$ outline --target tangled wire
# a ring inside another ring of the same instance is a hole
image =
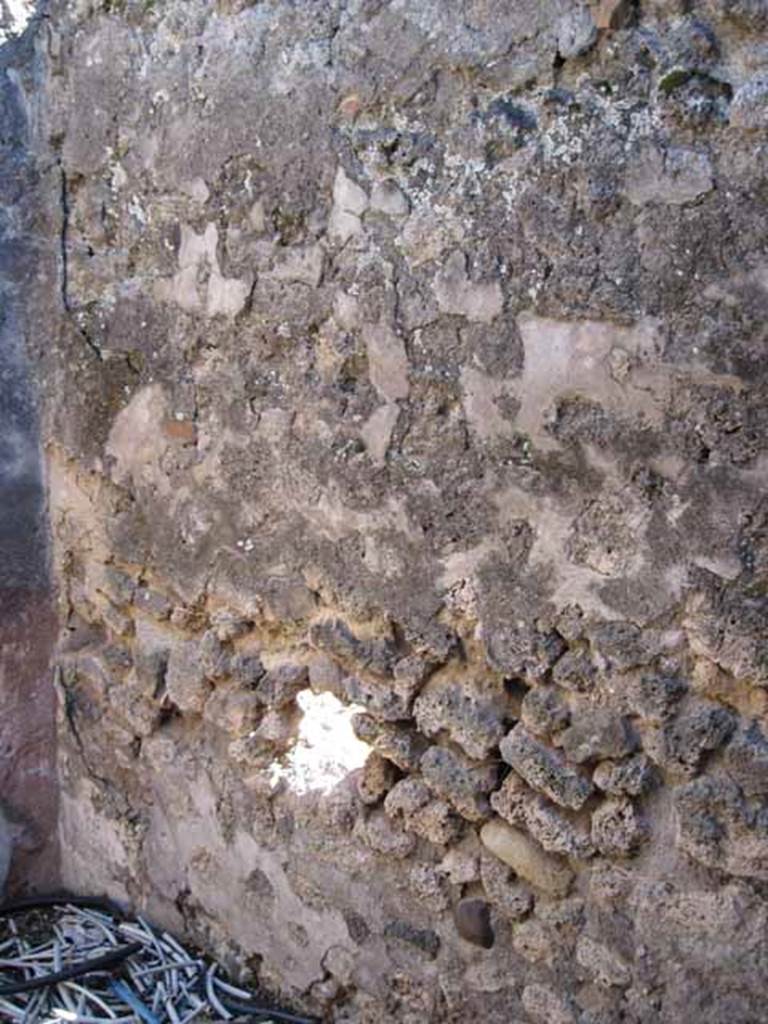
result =
[[[0,908],[0,1018],[25,1024],[190,1024],[193,1020],[201,1024],[244,1018],[258,1023],[314,1024],[310,1019],[260,1005],[250,992],[232,985],[219,976],[217,966],[191,954],[168,933],[159,931],[142,918],[128,919],[117,907],[102,899],[54,897],[19,901]]]

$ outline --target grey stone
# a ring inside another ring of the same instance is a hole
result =
[[[199,656],[201,667],[207,679],[215,681],[228,675],[230,670],[230,654],[213,630],[209,630],[204,635],[200,643]]]
[[[559,732],[567,726],[570,720],[570,711],[559,693],[551,687],[537,687],[530,688],[523,699],[520,716],[523,723],[529,731],[537,735],[546,736]]]
[[[494,945],[495,937],[491,924],[490,909],[485,901],[475,898],[467,898],[459,901],[454,908],[453,914],[456,928],[463,939],[482,948],[489,949]]]
[[[161,593],[146,586],[137,587],[133,596],[133,600],[136,606],[159,620],[164,620],[170,617],[173,605],[171,601]]]
[[[753,30],[763,29],[768,23],[768,13],[762,0],[719,0],[714,6],[717,13],[739,25],[742,29]]]
[[[347,662],[355,663],[365,657],[365,645],[358,639],[347,625],[341,619],[332,619],[315,623],[312,627],[310,633],[311,641],[318,649],[326,651]]]
[[[480,859],[480,872],[483,888],[488,898],[495,908],[505,917],[513,921],[521,920],[529,914],[533,906],[534,898],[529,886],[520,880],[510,866],[491,853],[483,852]]]
[[[421,903],[436,913],[440,913],[448,908],[450,904],[450,886],[446,875],[436,868],[429,864],[415,864],[409,874],[409,886]]]
[[[270,618],[277,622],[304,622],[310,619],[316,608],[316,596],[306,585],[303,579],[289,576],[274,576],[267,580],[263,589],[264,608]]]
[[[461,820],[446,800],[435,800],[430,789],[420,777],[409,776],[395,783],[384,800],[384,809],[387,815],[400,824],[405,830],[438,846],[442,846],[457,840],[461,832]]]
[[[363,803],[368,805],[380,802],[392,787],[397,779],[397,772],[393,764],[373,751],[367,759],[357,780],[357,792]]]
[[[590,9],[585,5],[579,5],[560,19],[557,26],[557,46],[560,56],[564,59],[574,58],[587,52],[595,43],[597,39],[597,28]]]
[[[475,763],[459,752],[445,747],[430,746],[421,759],[420,766],[425,782],[439,796],[446,800],[463,816],[472,821],[481,821],[491,813],[487,795],[497,785],[499,767],[494,763]]]
[[[431,671],[433,664],[429,659],[416,654],[412,654],[397,660],[393,667],[394,682],[393,687],[403,704],[410,709],[412,703]]]
[[[593,812],[591,834],[594,845],[600,852],[608,856],[623,857],[633,855],[648,838],[648,830],[646,825],[636,812],[633,803],[625,798],[608,799]]]
[[[661,767],[674,774],[692,776],[698,772],[707,754],[720,748],[734,731],[735,722],[732,713],[714,702],[695,700],[681,710],[677,717],[668,723],[648,731],[645,738],[645,748],[650,758]]]
[[[588,633],[592,649],[599,662],[600,668],[604,671],[621,671],[647,665],[663,650],[654,631],[644,631],[632,623],[620,621],[607,621],[593,627]]]
[[[613,795],[639,796],[649,791],[657,782],[658,778],[648,758],[643,754],[637,754],[625,760],[617,762],[605,761],[597,765],[593,774],[593,780],[596,786],[603,791]]]
[[[633,712],[641,717],[649,720],[662,722],[669,717],[677,703],[686,692],[686,684],[678,677],[655,674],[644,674],[628,683],[628,703]]]
[[[360,820],[355,825],[355,834],[361,838],[370,848],[380,854],[398,859],[405,859],[414,851],[416,844],[415,838],[402,829],[381,811],[376,811],[366,820]]]
[[[376,677],[351,676],[343,676],[339,689],[339,694],[345,702],[365,708],[372,716],[387,722],[395,722],[409,719],[409,701],[392,687],[391,680],[386,680]]]
[[[254,623],[231,609],[218,609],[211,614],[210,621],[218,639],[223,642],[232,641],[241,637],[248,633]]]
[[[565,642],[555,630],[540,630],[532,623],[521,621],[514,625],[510,624],[487,631],[486,642],[489,664],[499,671],[515,676],[527,676],[534,680],[541,679],[566,649]]]
[[[493,751],[504,734],[504,718],[508,708],[502,688],[494,680],[464,680],[443,677],[427,683],[415,702],[413,712],[418,727],[426,736],[434,737],[443,732],[461,746],[470,757],[484,758]]]
[[[110,596],[119,604],[130,604],[133,599],[137,589],[136,581],[129,575],[111,566],[107,566],[104,572],[104,577]]]
[[[221,686],[215,688],[206,702],[203,714],[206,721],[236,737],[243,737],[252,733],[260,723],[263,711],[263,705],[254,692],[228,686]]]
[[[134,628],[134,624],[130,616],[121,612],[120,609],[108,601],[104,601],[101,606],[101,617],[108,630],[116,637],[124,637],[130,635]]]
[[[168,649],[155,649],[143,647],[139,647],[134,665],[134,670],[131,677],[131,683],[144,695],[151,698],[161,698],[165,688],[169,653]]]
[[[481,847],[475,831],[470,831],[458,844],[454,846],[445,854],[440,863],[439,868],[446,876],[452,885],[462,885],[478,881],[480,877],[480,861]]]
[[[309,683],[313,693],[317,694],[326,692],[332,694],[338,698],[343,695],[344,672],[336,661],[326,655],[320,654],[313,657],[308,665]],[[262,665],[262,674],[264,670]]]
[[[722,777],[703,777],[680,787],[675,794],[678,829],[677,841],[680,848],[697,862],[739,877],[754,878],[764,881],[768,878],[768,817],[764,809],[755,809],[748,804],[738,786],[730,780]]]
[[[694,201],[714,188],[714,181],[710,160],[705,152],[679,147],[663,150],[654,146],[647,146],[638,151],[627,170],[626,193],[631,203],[641,206],[651,203],[664,203],[672,205],[683,205]]]
[[[396,659],[393,644],[386,638],[376,638],[371,640],[359,639],[341,619],[329,619],[314,624],[310,630],[311,641],[316,647],[337,657],[344,663],[382,675],[389,675]]]
[[[289,705],[284,707],[267,709],[260,719],[258,726],[253,732],[248,734],[247,741],[252,742],[252,749],[254,753],[258,752],[261,756],[273,759],[283,754],[295,744],[300,715],[296,707]],[[245,695],[244,707],[248,707],[254,695],[249,693]]]
[[[604,905],[623,904],[628,898],[632,892],[634,881],[633,875],[624,867],[605,861],[599,861],[594,865],[589,879],[590,893],[598,903]]]
[[[410,211],[410,205],[407,198],[394,180],[386,179],[375,185],[371,193],[370,208],[375,211],[394,217],[405,217]]]
[[[719,576],[706,570],[699,570],[694,575],[683,622],[694,653],[704,657],[739,679],[749,681],[753,687],[768,686],[768,642],[765,625],[768,620],[768,597],[743,578],[728,584]]]
[[[366,714],[358,714],[353,717],[352,725],[357,737],[371,746],[403,771],[417,771],[421,758],[430,744],[415,728],[405,725],[377,721],[373,716]]]
[[[434,280],[433,289],[438,304],[442,312],[468,318],[468,320],[490,323],[500,314],[503,306],[503,295],[499,281],[488,281],[476,282],[471,280],[467,272],[467,260],[465,255],[458,250],[451,254],[446,263]]]
[[[592,688],[596,679],[597,671],[588,651],[578,649],[567,651],[556,663],[552,671],[552,678],[555,683],[567,690],[578,692],[586,692]]]
[[[734,733],[725,749],[724,760],[727,773],[740,787],[747,796],[758,796],[765,797],[768,793],[768,741],[757,720],[743,726]]]
[[[406,921],[400,920],[395,920],[387,923],[384,928],[384,937],[390,939],[396,939],[409,945],[426,954],[428,958],[433,959],[437,956],[440,948],[440,938],[433,930],[420,928]]]
[[[168,698],[184,713],[200,713],[212,690],[202,662],[199,642],[191,640],[173,646],[170,651],[165,676],[165,687]]]
[[[535,914],[541,921],[549,925],[559,933],[562,938],[573,939],[583,930],[586,919],[586,907],[584,899],[578,895],[571,895],[559,901],[547,900],[538,900],[535,909]]]
[[[594,851],[589,837],[580,826],[570,821],[560,810],[547,800],[529,789],[513,772],[505,780],[501,788],[490,796],[490,802],[493,809],[510,824],[522,827],[547,851],[579,859],[589,858]]]
[[[626,721],[615,713],[605,710],[597,709],[583,712],[573,716],[572,724],[559,736],[558,741],[569,760],[579,764],[598,759],[620,757],[632,751],[637,746],[637,740]]]
[[[500,744],[501,757],[531,786],[562,806],[577,810],[582,807],[592,792],[592,784],[579,771],[571,767],[555,752],[530,735],[522,725],[517,725]]]
[[[309,686],[309,676],[307,668],[301,665],[287,663],[269,668],[259,679],[255,687],[255,691],[260,700],[269,708],[278,708],[286,706],[292,703],[300,692]]]
[[[233,679],[243,686],[255,689],[265,673],[265,668],[259,656],[254,654],[237,654],[230,660],[229,670]]]
[[[399,781],[392,789],[385,800],[385,811],[391,817],[406,821],[421,808],[428,804],[431,799],[431,791],[423,779],[413,776],[409,776]]]
[[[764,130],[768,127],[768,76],[763,76],[747,81],[736,90],[730,108],[730,124],[735,128],[750,132]]]
[[[462,820],[453,808],[447,801],[439,799],[432,799],[414,813],[407,821],[407,828],[414,834],[438,847],[444,847],[456,841],[461,837],[463,830]]]

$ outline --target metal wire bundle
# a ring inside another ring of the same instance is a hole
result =
[[[228,1021],[244,1016],[251,1021],[311,1024],[308,1019],[258,1005],[249,992],[229,984],[217,975],[217,966],[190,954],[169,933],[157,931],[142,918],[126,919],[119,909],[102,900],[83,898],[25,900],[0,908],[0,1019],[25,1024],[183,1024]]]

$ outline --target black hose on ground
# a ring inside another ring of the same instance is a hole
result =
[[[125,920],[125,914],[119,906],[105,897],[87,897],[70,895],[66,893],[43,896],[29,897],[7,902],[0,905],[0,917],[15,913],[44,909],[48,909],[70,905],[87,909],[99,910],[108,913],[119,920]]]
[[[252,1017],[258,1020],[269,1020],[282,1021],[288,1024],[317,1024],[316,1019],[298,1016],[287,1012],[268,1008],[235,1000],[228,996],[224,997],[218,992],[218,998],[228,1011],[244,1016]]]
[[[122,947],[102,956],[80,962],[60,971],[25,981],[0,987],[0,997],[11,996],[53,986],[63,982],[73,980],[95,972],[109,970],[119,965],[130,956],[143,948],[142,943],[134,942]]]

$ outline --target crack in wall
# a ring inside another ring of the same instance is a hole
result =
[[[77,312],[72,305],[70,297],[69,278],[69,263],[68,240],[70,225],[70,213],[68,180],[62,158],[58,158],[60,177],[60,202],[61,222],[59,243],[61,264],[61,299],[65,312],[78,333],[94,356],[100,361],[104,362],[104,355],[89,333],[78,321]]]

